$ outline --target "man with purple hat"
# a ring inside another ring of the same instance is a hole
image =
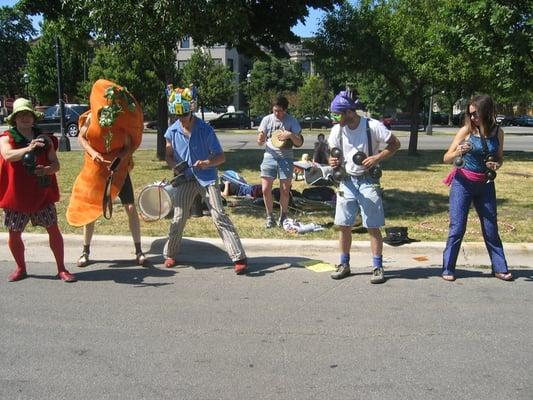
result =
[[[334,279],[342,279],[350,275],[350,251],[352,240],[351,230],[358,213],[360,212],[363,225],[369,231],[372,255],[373,272],[371,278],[371,283],[381,283],[385,282],[382,260],[383,240],[380,229],[385,223],[379,178],[381,174],[379,163],[393,155],[400,147],[400,142],[382,123],[376,120],[360,116],[356,111],[363,108],[358,99],[352,97],[351,93],[347,91],[341,91],[333,100],[330,106],[331,116],[336,123],[331,130],[328,140],[331,151],[329,161],[329,165],[335,169],[342,169],[343,173],[340,175],[335,217],[335,225],[339,226],[340,236],[339,240],[341,249],[340,262],[336,271],[330,276]],[[379,151],[380,145],[386,146],[383,150]]]

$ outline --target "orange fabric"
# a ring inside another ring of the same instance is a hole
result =
[[[123,89],[119,85],[107,80],[99,79],[92,87],[90,98],[90,110],[81,116],[79,120],[79,126],[82,127],[90,112],[91,118],[86,136],[89,143],[97,152],[101,153],[105,160],[112,161],[123,149],[127,136],[130,136],[132,149],[136,149],[141,144],[143,129],[143,114],[140,105],[135,101],[136,106],[133,112],[129,111],[128,106],[121,100],[121,104],[123,111],[116,119],[111,128],[104,128],[99,125],[99,111],[103,107],[112,103],[104,97],[105,90],[111,86]],[[98,164],[85,152],[83,168],[74,183],[69,205],[66,213],[68,224],[75,226],[83,226],[94,221],[103,214],[102,204],[106,179],[109,175],[108,164]],[[123,158],[114,174],[111,195],[112,199],[116,198],[124,183],[127,173],[134,167],[130,156],[128,160]],[[105,140],[111,129],[112,135],[108,150],[106,149]]]

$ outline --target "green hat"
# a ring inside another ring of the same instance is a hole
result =
[[[12,126],[16,125],[15,121],[15,117],[17,113],[25,111],[31,112],[34,116],[35,120],[42,118],[42,113],[34,111],[31,100],[23,98],[17,98],[13,104],[13,112],[6,118],[6,122]]]

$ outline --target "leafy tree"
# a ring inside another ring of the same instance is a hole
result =
[[[164,84],[176,82],[175,59],[177,45],[182,38],[191,37],[198,46],[224,43],[247,54],[262,54],[261,45],[279,53],[283,52],[279,46],[279,42],[295,42],[297,38],[291,31],[291,27],[304,20],[308,13],[308,7],[331,9],[338,0],[288,0],[281,2],[274,0],[263,0],[251,3],[245,0],[232,1],[188,0],[181,1],[155,0],[65,0],[58,2],[51,0],[21,0],[21,5],[31,12],[43,12],[45,17],[65,19],[73,25],[79,24],[89,26],[98,39],[111,44],[117,44],[126,49],[138,45],[144,49],[159,80]],[[159,100],[159,121],[158,156],[163,159],[165,142],[162,136],[166,127],[166,99],[162,96]]]
[[[15,8],[2,6],[0,9],[0,51],[3,61],[0,65],[0,94],[4,94],[12,96],[24,93],[24,83],[22,82],[24,71],[26,64],[26,55],[29,50],[29,41],[35,33],[31,20],[22,12]]]
[[[80,97],[88,98],[93,82],[101,78],[108,79],[128,88],[128,89],[143,106],[144,113],[150,118],[154,118],[157,113],[157,105],[159,94],[164,91],[164,87],[157,77],[155,73],[150,67],[151,65],[146,58],[143,50],[139,48],[133,48],[126,52],[116,45],[111,45],[107,46],[103,45],[96,49],[94,58],[89,69],[88,78],[90,78],[79,86]]]
[[[327,111],[332,98],[332,94],[330,90],[328,90],[323,79],[317,76],[309,75],[298,92],[299,103],[297,113],[300,116],[308,115],[315,116],[322,116]]]
[[[249,93],[250,97],[251,110],[254,114],[263,115],[271,112],[272,104],[272,100],[277,96],[281,94],[289,95],[297,92],[298,88],[303,84],[304,75],[300,64],[291,62],[287,59],[281,59],[269,54],[265,60],[256,60],[253,65],[251,72]],[[289,110],[293,108],[294,104],[290,103]]]
[[[30,76],[30,90],[40,103],[47,104],[54,104],[58,102],[57,79],[56,52],[55,42],[57,37],[60,37],[62,53],[62,67],[64,87],[64,96],[69,102],[73,102],[77,101],[77,83],[83,79],[83,63],[86,61],[82,58],[84,53],[78,51],[78,47],[73,44],[72,38],[62,36],[60,28],[57,23],[45,21],[42,28],[42,35],[32,46],[27,58],[28,62],[28,72]]]
[[[200,105],[203,107],[213,108],[215,107],[226,106],[231,102],[231,98],[234,94],[236,90],[236,86],[234,74],[223,65],[215,63],[209,52],[198,48],[193,53],[190,60],[183,69],[183,81],[187,84],[194,84],[198,92]]]
[[[342,71],[347,75],[361,73],[368,79],[379,82],[378,77],[384,79],[384,91],[391,89],[396,93],[395,98],[404,99],[405,106],[412,116],[409,154],[416,154],[418,134],[416,129],[423,102],[427,96],[444,90],[453,101],[478,91],[484,91],[497,94],[516,93],[519,87],[531,87],[531,2],[511,2],[504,0],[476,0],[468,2],[425,0],[393,0],[376,2],[369,0],[364,0],[353,6],[347,3],[336,12],[327,17],[320,28],[317,40],[311,45],[319,59],[327,60],[329,67]]]

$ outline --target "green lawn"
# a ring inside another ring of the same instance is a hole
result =
[[[442,164],[442,151],[421,151],[418,157],[410,157],[402,150],[384,164],[384,174],[382,180],[387,226],[409,226],[409,237],[420,240],[445,241],[447,234],[448,187],[441,183],[451,166]],[[501,235],[504,242],[533,242],[533,229],[530,222],[533,215],[533,184],[533,162],[529,153],[519,152],[510,152],[505,155],[505,165],[499,170],[496,182]],[[338,234],[333,227],[320,232],[298,236],[289,234],[280,229],[264,230],[264,208],[247,205],[227,209],[241,236],[248,238],[274,237],[281,238],[336,239]],[[81,234],[82,230],[68,225],[65,219],[65,212],[73,182],[79,171],[82,161],[82,152],[72,152],[58,153],[61,164],[61,170],[58,175],[62,197],[57,206],[62,232]],[[131,175],[137,196],[146,185],[172,176],[163,161],[158,161],[153,150],[142,150],[135,153],[135,167]],[[262,158],[262,150],[242,150],[227,153],[227,161],[220,170],[231,169],[238,171],[251,183],[259,183],[259,165]],[[126,215],[120,204],[115,204],[112,220],[98,219],[96,234],[129,234]],[[209,217],[190,219],[184,235],[200,237],[218,237],[217,233]],[[168,231],[169,219],[153,222],[141,222],[142,234],[148,236],[164,236]],[[465,241],[481,241],[480,227],[474,210],[472,210]],[[330,226],[333,221],[333,213],[326,212],[312,215],[296,215],[303,222],[314,222]],[[306,186],[302,181],[294,182],[293,188],[300,191]],[[354,240],[365,240],[369,237],[364,233],[355,233]],[[43,231],[39,228],[28,227],[27,231]],[[309,151],[297,150],[296,156]]]

